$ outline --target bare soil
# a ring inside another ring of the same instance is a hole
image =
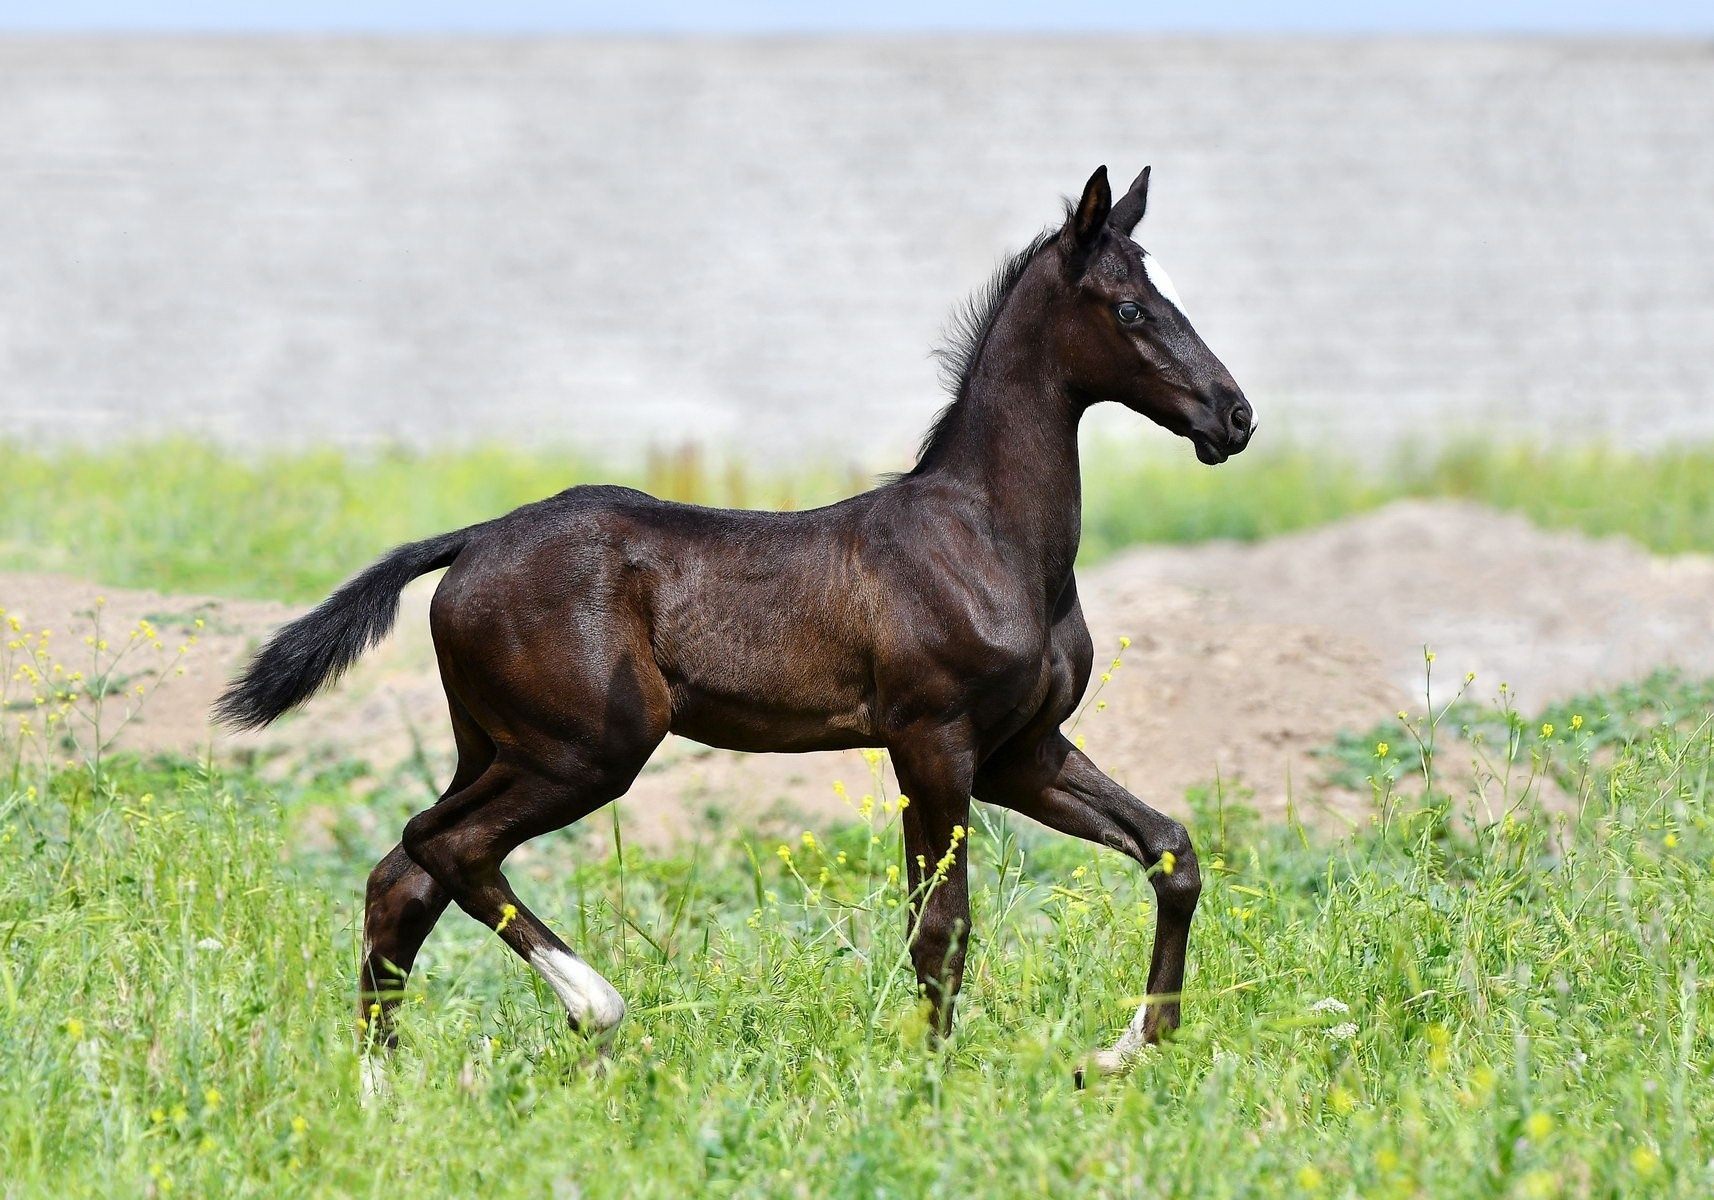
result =
[[[1140,548],[1080,575],[1100,669],[1117,655],[1122,634],[1132,645],[1075,727],[1094,759],[1138,794],[1176,812],[1189,788],[1219,783],[1271,817],[1282,813],[1289,792],[1310,818],[1356,813],[1368,801],[1326,785],[1327,764],[1314,754],[1342,731],[1368,728],[1402,708],[1423,710],[1424,645],[1434,648],[1436,692],[1474,670],[1477,698],[1491,698],[1503,680],[1526,711],[1665,666],[1714,675],[1714,558],[1653,556],[1629,541],[1542,530],[1519,518],[1456,502],[1408,502],[1312,531],[1262,543]],[[204,714],[221,685],[259,639],[297,610],[281,605],[110,589],[58,576],[0,573],[0,605],[33,629],[50,628],[71,670],[101,595],[104,627],[114,641],[143,617],[161,627],[168,654],[139,653],[133,666],[147,683],[197,616],[206,622],[181,676],[169,673],[118,742],[132,749],[256,755],[275,772],[350,759],[445,778],[450,742],[426,629],[432,578],[408,588],[397,633],[334,690],[266,732],[238,737],[209,730]],[[801,756],[739,755],[669,738],[620,807],[627,838],[661,846],[712,823],[763,827],[833,818],[846,811],[833,790],[837,779],[855,796],[874,789],[871,764],[858,752]]]

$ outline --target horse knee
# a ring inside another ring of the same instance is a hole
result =
[[[1188,832],[1182,824],[1174,822],[1165,837],[1150,848],[1157,853],[1156,869],[1150,879],[1163,909],[1187,916],[1194,911],[1199,899],[1202,885],[1198,861]]]

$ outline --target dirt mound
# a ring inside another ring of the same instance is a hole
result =
[[[1423,689],[1423,646],[1436,651],[1435,677],[1456,686],[1467,672],[1476,672],[1484,697],[1504,680],[1527,711],[1580,692],[1632,680],[1661,665],[1675,665],[1691,673],[1714,674],[1714,560],[1702,555],[1655,556],[1628,539],[1540,529],[1524,518],[1472,504],[1446,501],[1399,502],[1373,514],[1258,544],[1217,543],[1141,550],[1108,564],[1098,574],[1104,588],[1123,588],[1125,580],[1165,580],[1222,604],[1224,614],[1242,623],[1281,621],[1338,630],[1376,649],[1389,682],[1419,697]]]
[[[1080,577],[1101,668],[1127,635],[1133,643],[1074,729],[1097,762],[1143,797],[1177,810],[1186,789],[1219,780],[1271,814],[1281,811],[1289,784],[1307,811],[1362,802],[1318,786],[1323,768],[1311,753],[1343,730],[1367,727],[1403,707],[1422,708],[1423,644],[1436,649],[1436,678],[1454,681],[1475,670],[1480,696],[1507,680],[1526,710],[1665,665],[1714,674],[1714,560],[1696,556],[1660,559],[1623,540],[1544,531],[1523,520],[1468,504],[1414,502],[1259,545],[1222,543],[1137,549]],[[202,640],[119,738],[129,748],[193,751],[209,745],[206,708],[251,645],[294,611],[279,605],[103,589],[56,576],[0,575],[0,606],[22,617],[28,629],[52,628],[67,647],[80,641],[99,593],[106,628],[123,632],[144,617],[162,629],[166,642],[202,617]],[[432,579],[408,588],[397,635],[333,692],[260,735],[214,737],[220,751],[256,751],[282,771],[303,761],[363,758],[386,770],[421,755],[430,774],[445,777],[449,739],[425,621]],[[857,752],[807,756],[749,756],[715,751],[671,737],[622,804],[627,836],[658,845],[706,821],[754,826],[828,818],[846,812],[831,785],[841,779],[857,795],[868,789],[872,766]]]

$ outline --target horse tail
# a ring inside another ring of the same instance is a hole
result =
[[[429,571],[449,566],[469,542],[474,526],[398,547],[349,580],[312,611],[282,627],[252,659],[242,674],[231,682],[212,707],[214,720],[237,730],[264,727],[338,678],[366,651],[385,638],[396,620],[400,593],[409,582]]]

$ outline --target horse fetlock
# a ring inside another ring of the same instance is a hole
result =
[[[531,951],[528,958],[531,967],[539,973],[560,1000],[574,1029],[587,1036],[599,1036],[612,1032],[623,1020],[628,1010],[624,999],[610,983],[576,954],[552,946]]]

